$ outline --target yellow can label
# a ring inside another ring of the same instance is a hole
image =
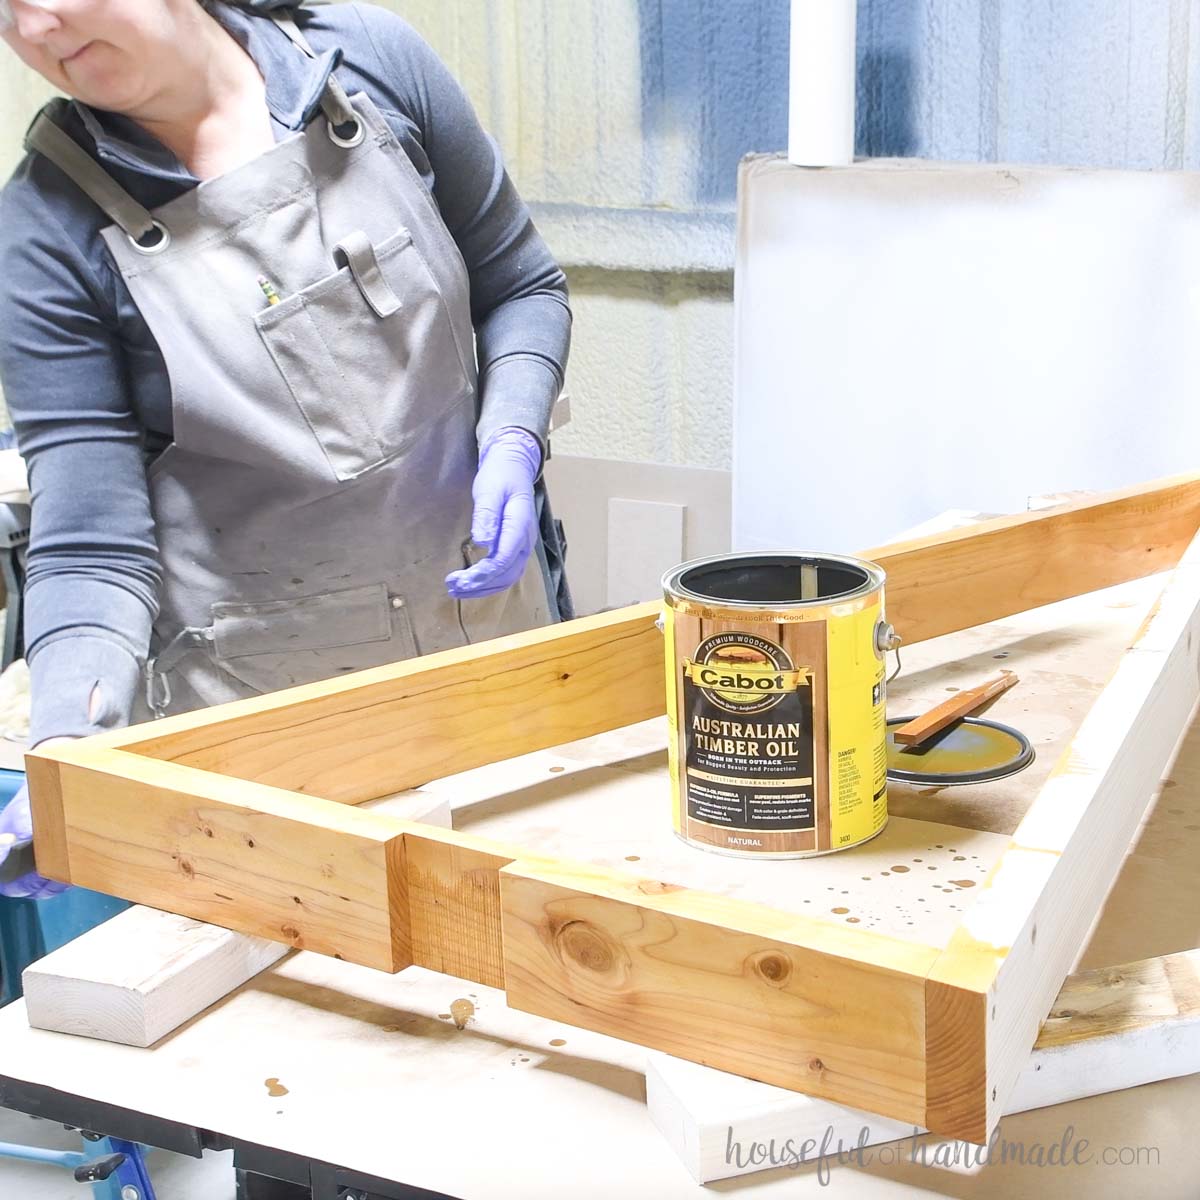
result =
[[[829,653],[828,694],[831,849],[852,845],[873,836],[887,821],[886,791],[885,664],[875,649],[875,632],[881,617],[880,605],[875,603],[854,614],[833,619],[827,624]]]

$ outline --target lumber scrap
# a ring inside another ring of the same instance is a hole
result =
[[[175,914],[135,905],[25,968],[22,978],[29,1023],[34,1028],[85,1036],[135,1047],[149,1047],[289,952],[288,947],[272,940],[241,934]]]
[[[959,719],[974,712],[1019,682],[1017,675],[1011,671],[1002,671],[998,675],[982,684],[960,692],[919,716],[891,730],[892,739],[900,746],[918,746]]]

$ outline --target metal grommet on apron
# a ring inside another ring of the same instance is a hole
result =
[[[128,234],[126,235],[131,246],[138,252],[145,255],[151,255],[161,253],[167,249],[171,240],[169,230],[160,222],[154,219],[150,233],[143,235],[140,239]],[[148,243],[144,240],[156,231],[158,237],[153,241]]]
[[[144,695],[137,701],[135,720],[240,698],[543,625],[557,616],[543,552],[532,555],[522,579],[502,595],[458,603],[445,592],[444,577],[463,566],[477,465],[477,388],[469,277],[462,257],[423,181],[379,111],[365,94],[349,98],[330,74],[316,119],[254,160],[149,212],[44,113],[32,125],[26,145],[52,158],[114,221],[101,235],[163,355],[171,382],[174,441],[146,473],[164,575]],[[279,25],[305,54],[316,57],[292,21],[274,13]]]
[[[327,124],[327,130],[330,140],[339,146],[346,148],[352,148],[360,144],[365,136],[365,127],[361,121],[355,121],[339,128],[335,128],[332,124]],[[353,132],[349,134],[344,134],[340,131],[348,126],[353,128]]]

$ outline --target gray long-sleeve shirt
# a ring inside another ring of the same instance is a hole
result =
[[[0,376],[29,473],[34,506],[25,606],[27,655],[32,673],[32,741],[60,735],[83,735],[127,723],[157,610],[160,570],[144,469],[172,439],[171,391],[162,355],[99,236],[108,219],[54,166],[37,155],[25,158],[0,194]],[[220,3],[213,12],[256,62],[263,77],[276,140],[305,125],[317,111],[324,82],[332,69],[349,94],[363,90],[378,106],[429,189],[468,266],[482,398],[479,439],[504,425],[522,426],[544,437],[563,376],[571,328],[565,283],[461,89],[425,42],[400,18],[365,3],[325,6],[299,16],[317,59],[303,57],[271,19]],[[139,201],[153,209],[199,183],[168,150],[129,119],[61,100],[52,102],[52,115]],[[99,711],[88,713],[95,684]]]

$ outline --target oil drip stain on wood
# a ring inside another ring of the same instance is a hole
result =
[[[453,1001],[450,1006],[452,1019],[459,1030],[463,1030],[475,1012],[475,1005],[469,1000],[462,997]]]
[[[270,1077],[263,1081],[268,1091],[269,1097],[281,1097],[289,1094],[289,1089],[281,1084],[277,1077]]]

